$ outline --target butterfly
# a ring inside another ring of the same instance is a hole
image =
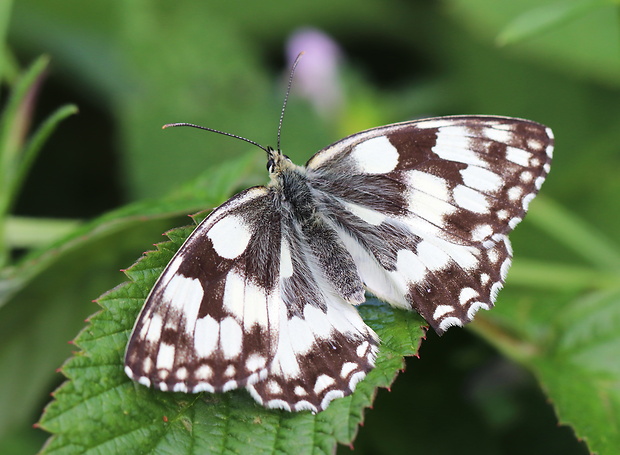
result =
[[[380,341],[354,308],[365,301],[366,291],[397,308],[417,311],[438,334],[471,321],[478,310],[491,308],[510,268],[512,252],[507,235],[522,219],[550,170],[554,140],[550,128],[528,120],[496,116],[452,116],[411,121],[375,128],[349,136],[319,151],[303,166],[296,165],[278,149],[265,148],[270,183],[244,190],[211,212],[182,245],[154,285],[135,324],[126,350],[125,369],[128,376],[141,384],[169,392],[221,392],[245,387],[257,402],[272,409],[323,411],[332,400],[351,394],[360,380],[373,368]]]

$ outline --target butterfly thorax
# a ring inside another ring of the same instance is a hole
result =
[[[307,173],[305,168],[295,164],[285,155],[280,151],[269,148],[268,151],[269,156],[267,166],[270,176],[270,182],[267,186],[277,193],[281,207],[290,213],[295,220],[303,225],[313,224],[316,223],[317,202],[312,193],[306,177]]]

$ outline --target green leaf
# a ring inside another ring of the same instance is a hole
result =
[[[618,358],[620,347],[620,286],[618,245],[600,234],[595,228],[549,199],[539,198],[528,216],[528,221],[542,229],[555,241],[585,260],[590,266],[556,263],[540,260],[516,258],[514,267],[509,274],[506,289],[500,293],[496,307],[490,312],[481,312],[470,327],[510,358],[522,364],[534,374],[554,407],[560,423],[571,426],[578,438],[586,441],[590,450],[596,453],[614,453],[620,445],[620,365]]]
[[[40,422],[41,427],[54,434],[44,449],[43,454],[102,453],[182,453],[191,449],[193,453],[323,453],[333,453],[336,443],[351,444],[364,415],[364,409],[372,403],[378,387],[388,387],[403,367],[403,356],[416,354],[424,332],[422,319],[413,313],[390,308],[375,301],[361,305],[360,311],[366,322],[375,330],[382,340],[376,367],[359,385],[353,395],[333,402],[326,411],[313,415],[308,412],[293,413],[262,408],[244,391],[235,391],[222,394],[200,394],[166,393],[146,388],[129,380],[123,372],[123,357],[126,343],[136,317],[152,285],[174,253],[193,229],[186,227],[169,232],[170,241],[161,244],[125,272],[131,280],[103,295],[98,301],[104,309],[92,317],[89,324],[76,339],[75,344],[82,349],[61,368],[69,380],[54,393],[55,399],[47,408]]]
[[[73,105],[66,105],[59,108],[49,116],[45,120],[31,136],[23,147],[23,150],[20,152],[21,156],[17,164],[14,175],[12,177],[12,183],[8,193],[13,197],[17,194],[31,167],[45,142],[54,131],[61,121],[69,116],[78,112],[77,106]]]
[[[7,186],[6,182],[12,177],[11,171],[15,170],[12,165],[21,146],[30,118],[29,114],[32,108],[32,101],[31,96],[37,85],[41,80],[49,62],[49,57],[41,56],[26,70],[16,83],[11,92],[9,99],[0,116],[0,149],[1,153],[0,170],[0,176],[3,186]]]
[[[508,25],[502,31],[498,36],[496,40],[499,45],[505,45],[514,44],[542,33],[585,14],[591,10],[611,4],[610,0],[578,0],[570,2],[558,2],[538,7],[530,10],[518,16]]]
[[[8,57],[6,47],[6,36],[13,2],[10,0],[6,0],[0,3],[0,84],[5,78],[5,72],[8,72],[6,65]]]
[[[608,282],[606,287],[584,293],[583,289],[571,293],[569,285],[558,294],[520,290],[519,294],[510,286],[500,294],[498,305],[492,312],[479,315],[471,327],[507,356],[517,361],[533,372],[554,407],[560,423],[571,426],[579,439],[585,440],[593,453],[614,453],[620,445],[620,365],[618,358],[620,347],[620,277],[616,275],[615,286],[611,287]]]
[[[564,245],[568,249],[573,251],[600,270],[620,271],[620,248],[608,239],[600,232],[557,203],[543,196],[536,199],[537,210],[532,210],[528,216],[528,221],[534,223]]]

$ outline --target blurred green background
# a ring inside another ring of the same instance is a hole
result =
[[[194,194],[193,201],[122,223],[95,221],[82,237],[71,237],[71,247],[43,248],[32,256],[21,255],[45,235],[47,218],[90,220],[130,202],[159,201],[200,176],[203,170],[246,155],[254,157],[235,185],[239,188],[266,181],[262,151],[240,141],[187,129],[160,130],[164,123],[187,121],[238,134],[273,147],[289,64],[286,48],[300,29],[323,31],[338,49],[334,70],[323,85],[323,91],[334,85],[336,104],[326,107],[306,92],[302,75],[295,81],[282,132],[282,150],[299,164],[333,141],[366,128],[420,117],[455,114],[494,114],[528,118],[549,125],[557,135],[555,160],[539,201],[533,202],[530,217],[512,234],[516,264],[496,308],[468,330],[453,330],[440,339],[430,334],[417,359],[409,359],[406,374],[400,375],[391,392],[381,391],[354,445],[354,453],[588,454],[582,439],[618,441],[618,360],[620,316],[616,296],[598,305],[597,293],[617,291],[608,281],[600,285],[589,277],[617,276],[620,210],[620,42],[618,6],[611,2],[541,2],[537,0],[468,0],[422,1],[382,0],[291,2],[265,0],[261,2],[135,1],[21,0],[0,8],[8,28],[8,61],[23,68],[44,53],[52,60],[36,104],[35,125],[61,104],[76,103],[80,113],[65,120],[46,144],[23,187],[14,209],[15,216],[40,218],[32,234],[21,230],[10,278],[34,269],[24,283],[19,282],[0,308],[0,453],[33,453],[41,447],[48,434],[32,427],[62,379],[55,371],[71,353],[70,341],[84,325],[83,319],[99,309],[91,300],[125,279],[117,270],[128,266],[172,227],[189,222],[181,214],[211,207]],[[528,357],[519,342],[526,340],[540,352],[559,341],[564,329],[588,318],[587,302],[608,324],[591,323],[588,334],[605,333],[599,365],[579,374],[599,374],[609,406],[609,428],[589,428],[579,408],[562,407],[573,399],[592,404],[588,395],[574,397],[572,389],[554,382],[548,356]],[[495,341],[484,321],[507,328]],[[610,254],[590,255],[595,248]],[[211,182],[200,183],[207,192]]]

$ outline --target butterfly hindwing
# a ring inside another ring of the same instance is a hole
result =
[[[356,310],[343,296],[349,294],[350,287],[331,282],[325,261],[333,259],[338,240],[329,238],[330,242],[326,243],[323,231],[314,225],[306,230],[291,217],[283,220],[284,233],[281,257],[280,294],[283,304],[277,352],[271,363],[267,379],[247,387],[258,401],[270,407],[278,407],[290,410],[310,410],[315,412],[324,409],[333,399],[348,395],[354,390],[356,385],[374,365],[379,340],[376,335],[363,321]],[[346,282],[346,257],[341,257],[334,263],[341,272],[341,281]],[[344,256],[348,256],[347,251],[339,251]],[[363,301],[363,295],[358,298]]]
[[[506,236],[523,217],[530,201],[539,190],[549,170],[554,138],[548,128],[531,121],[501,117],[475,116],[456,116],[408,122],[370,130],[348,137],[319,152],[308,162],[309,178],[319,197],[325,201],[326,215],[352,251],[366,287],[377,296],[396,306],[417,310],[441,334],[450,326],[468,322],[479,308],[490,309],[504,281],[511,261],[511,246]]]

